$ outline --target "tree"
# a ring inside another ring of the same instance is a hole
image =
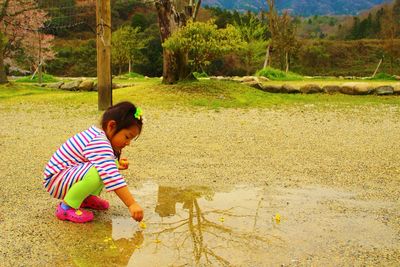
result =
[[[41,74],[42,68],[47,62],[55,57],[55,53],[52,49],[52,42],[55,36],[47,34],[44,34],[40,32],[27,32],[27,37],[21,40],[25,62],[27,64],[30,66],[32,71],[39,71],[39,75]],[[41,76],[39,76],[39,80],[40,82]]]
[[[120,72],[121,74],[121,68],[123,64],[128,64],[128,72],[132,72],[132,63],[139,60],[142,56],[141,51],[146,45],[147,41],[144,36],[140,32],[140,28],[134,28],[130,26],[124,26],[115,31],[112,35],[112,59],[115,64],[119,65]]]
[[[400,12],[400,4],[398,0],[397,0],[391,9],[388,5],[386,8],[387,9],[385,13],[387,15],[382,18],[382,24],[386,26],[381,28],[381,35],[384,39],[384,48],[389,57],[390,61],[390,72],[393,73],[393,67],[394,59],[400,56],[400,52],[395,45],[395,39],[398,35],[400,31],[400,20],[399,22],[400,14],[396,12]]]
[[[23,49],[28,42],[24,42],[23,40],[28,40],[32,38],[32,34],[39,31],[43,24],[46,18],[46,13],[38,8],[36,2],[32,0],[3,0],[0,6],[0,83],[8,83],[4,65],[4,59],[12,56],[19,46]]]
[[[240,56],[243,60],[247,75],[254,71],[254,65],[262,62],[265,53],[265,49],[270,42],[266,40],[267,32],[267,26],[264,24],[253,15],[249,15],[247,21],[241,19],[240,23],[235,23],[235,26],[239,31],[243,40],[245,41],[244,45],[239,52]]]
[[[281,65],[286,65],[285,69],[287,73],[289,70],[289,63],[290,55],[295,49],[297,45],[296,34],[296,30],[291,18],[288,12],[286,10],[282,15],[278,15],[278,14],[275,8],[274,0],[267,0],[269,8],[268,16],[269,24],[269,29],[271,33],[271,43],[274,48],[278,53],[280,59]],[[269,46],[268,48],[267,55],[270,48]],[[317,15],[313,18],[316,19]]]
[[[209,65],[212,60],[227,53],[241,48],[244,44],[241,38],[240,33],[236,28],[231,25],[227,25],[226,29],[217,29],[217,25],[210,21],[206,23],[189,21],[187,25],[182,28],[165,41],[163,45],[168,50],[175,52],[179,51],[188,54],[188,60],[190,68],[190,72],[197,71],[203,71],[205,66]]]
[[[195,1],[191,0],[187,1],[183,0],[156,0],[155,3],[159,20],[160,34],[162,43],[163,43],[178,30],[186,25],[187,21],[190,19],[195,20],[202,0]],[[188,54],[184,51],[172,51],[164,47],[163,50],[163,83],[170,84],[182,80],[193,78],[193,75],[190,75],[190,71],[188,63]]]

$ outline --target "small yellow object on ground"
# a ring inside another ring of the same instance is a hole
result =
[[[220,220],[220,222],[224,222],[225,219],[222,217],[218,220]]]
[[[139,223],[139,227],[143,229],[146,229],[147,227],[146,223],[142,221],[142,222]]]
[[[278,212],[275,216],[275,219],[276,223],[280,223],[281,219],[281,216]]]
[[[161,243],[161,240],[157,239],[155,239],[154,242],[157,243]]]

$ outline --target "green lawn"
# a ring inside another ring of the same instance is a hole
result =
[[[185,107],[202,107],[211,109],[228,108],[261,108],[280,107],[312,104],[318,107],[329,107],[333,106],[344,107],[350,107],[360,105],[379,105],[384,104],[400,106],[400,96],[354,96],[339,94],[330,95],[324,94],[301,95],[279,94],[267,93],[235,82],[207,80],[180,83],[176,85],[163,85],[159,78],[143,79],[128,80],[113,80],[117,83],[128,83],[134,86],[113,90],[114,103],[124,100],[129,100],[138,104],[162,108]],[[20,83],[12,83],[7,85],[0,85],[0,104],[25,103],[43,103],[74,106],[87,105],[97,105],[97,92],[72,92],[39,87],[33,85]],[[321,86],[328,84],[342,84],[343,80],[315,80],[311,81],[279,82],[271,82],[271,84],[288,84],[299,86],[309,83],[315,83]],[[369,81],[375,84],[391,84],[391,82],[383,82]]]

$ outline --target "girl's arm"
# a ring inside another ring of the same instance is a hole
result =
[[[128,208],[131,214],[132,218],[136,220],[137,221],[141,221],[143,218],[143,210],[135,200],[131,193],[130,192],[127,186],[125,186],[114,190],[117,195],[124,203]]]

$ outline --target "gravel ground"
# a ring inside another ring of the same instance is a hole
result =
[[[364,211],[369,212],[379,221],[383,222],[400,235],[400,141],[400,112],[398,107],[389,106],[350,108],[317,108],[312,105],[288,108],[239,110],[233,109],[223,109],[219,111],[178,109],[169,111],[143,107],[147,121],[142,136],[124,152],[131,162],[131,166],[126,175],[130,188],[140,188],[141,184],[150,180],[160,185],[177,186],[203,185],[222,190],[228,190],[237,184],[248,184],[256,186],[270,186],[289,189],[297,189],[309,186],[317,186],[352,192],[358,201],[371,200],[388,204],[381,208],[361,207]],[[60,242],[60,231],[76,231],[75,226],[55,220],[53,214],[56,203],[42,188],[41,179],[44,166],[57,147],[69,137],[97,122],[100,115],[93,108],[86,106],[63,108],[41,104],[17,104],[13,106],[4,105],[0,106],[0,236],[0,266],[64,266],[65,256],[56,244]],[[400,243],[397,248],[370,250],[360,247],[345,247],[331,251],[332,260],[345,265],[379,263],[395,266],[400,263]],[[128,212],[114,196],[108,196],[115,209],[98,219]],[[341,209],[337,202],[333,201],[329,204],[332,209]],[[81,231],[82,236],[87,229],[86,225]]]

